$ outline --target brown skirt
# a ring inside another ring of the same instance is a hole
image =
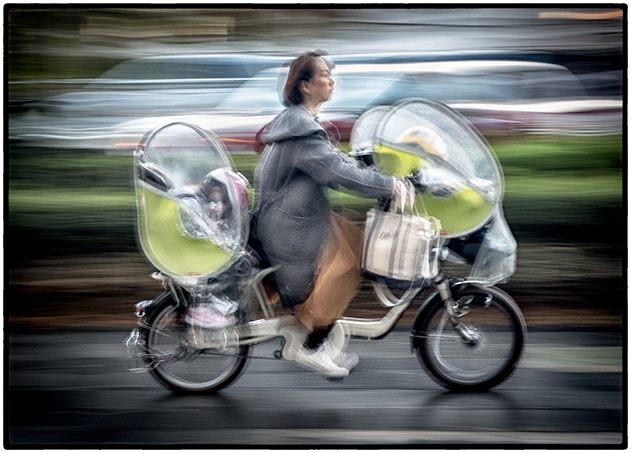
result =
[[[331,232],[319,261],[318,270],[313,292],[303,304],[297,308],[296,316],[307,328],[313,331],[329,326],[342,316],[352,300],[358,293],[361,276],[361,267],[363,236],[363,232],[342,216],[332,213]]]

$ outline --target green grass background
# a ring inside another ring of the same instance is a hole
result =
[[[557,137],[524,136],[491,143],[502,165],[505,176],[505,191],[504,206],[506,217],[518,240],[598,243],[618,249],[624,240],[625,225],[623,157],[622,136],[588,137]],[[132,157],[81,153],[30,153],[25,150],[10,154],[8,170],[8,247],[13,253],[14,237],[20,245],[30,244],[29,251],[18,245],[20,253],[42,255],[91,253],[95,250],[106,251],[127,251],[135,249],[135,203],[132,176]],[[332,195],[333,209],[351,209],[363,214],[375,201],[359,198],[348,194]],[[259,156],[233,156],[237,168],[251,180]]]
[[[69,316],[73,325],[105,324],[108,316],[120,322],[133,323],[132,303],[157,296],[161,288],[149,278],[151,267],[145,261],[136,241],[132,156],[112,156],[89,153],[67,153],[21,150],[9,153],[5,205],[5,260],[9,276],[4,308],[14,321],[18,315],[23,322],[53,324],[62,316]],[[505,172],[505,215],[518,242],[517,271],[508,284],[502,285],[519,303],[531,323],[621,324],[621,314],[625,308],[626,216],[623,137],[559,137],[523,136],[491,141]],[[376,201],[346,194],[331,193],[333,208],[358,221]],[[354,303],[354,315],[374,316],[378,306],[366,290]],[[251,180],[259,156],[234,156],[236,167]]]

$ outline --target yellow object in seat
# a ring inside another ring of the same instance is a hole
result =
[[[455,236],[469,232],[488,219],[493,209],[493,204],[488,201],[476,190],[468,185],[464,185],[461,189],[447,197],[439,198],[426,193],[417,198],[417,210],[422,213],[426,210],[428,214],[440,220],[443,235],[450,236]],[[377,165],[383,173],[395,176],[399,178],[410,176],[429,164],[428,160],[420,156],[383,145],[376,145],[375,150]]]
[[[395,149],[391,147],[383,145],[377,145],[375,151],[378,165],[381,171],[387,174],[401,178],[412,175],[421,168],[428,165],[427,160],[417,155]]]
[[[438,198],[426,193],[421,195],[422,199],[417,201],[417,209],[423,213],[425,208],[429,215],[433,216],[439,219],[441,223],[441,234],[451,236],[463,234],[475,228],[488,219],[493,209],[493,205],[486,200],[476,191],[468,186],[464,186],[461,190],[448,197],[442,198]]]

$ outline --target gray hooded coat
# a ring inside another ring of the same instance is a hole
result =
[[[395,178],[384,176],[371,169],[358,167],[351,159],[345,156],[332,145],[324,129],[311,112],[301,104],[291,106],[279,114],[262,132],[261,140],[267,147],[257,168],[254,181],[258,196],[256,234],[272,266],[281,266],[275,274],[282,302],[285,307],[292,307],[305,301],[313,288],[319,255],[328,236],[331,212],[327,188],[338,190],[340,185],[371,197],[389,198],[394,194]]]

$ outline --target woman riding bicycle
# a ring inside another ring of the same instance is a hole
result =
[[[345,377],[358,361],[357,356],[333,349],[326,340],[326,335],[336,320],[340,318],[357,292],[361,271],[362,232],[345,219],[332,212],[327,194],[329,188],[337,190],[342,186],[370,197],[389,198],[406,190],[403,182],[393,177],[384,176],[369,168],[361,168],[333,146],[317,116],[321,104],[329,100],[334,90],[331,68],[318,52],[306,52],[291,62],[283,95],[286,108],[261,132],[261,141],[268,146],[257,169],[254,181],[258,196],[255,234],[260,241],[264,252],[271,265],[276,267],[275,276],[282,305],[290,312],[283,334],[287,341],[283,356],[301,366],[331,378]]]

